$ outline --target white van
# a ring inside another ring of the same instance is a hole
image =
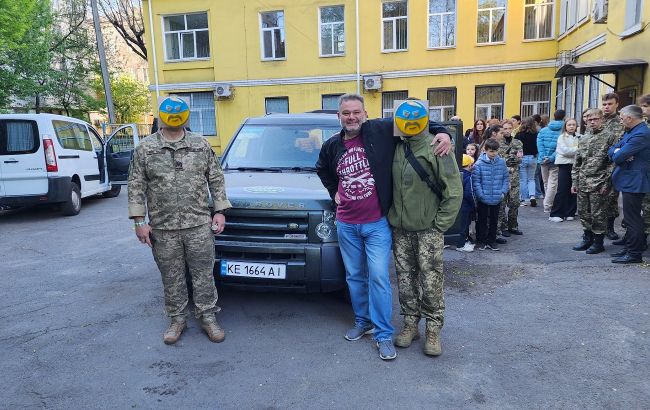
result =
[[[82,198],[99,194],[105,197],[114,197],[120,194],[121,185],[126,184],[128,169],[133,150],[139,139],[136,126],[132,124],[119,127],[105,140],[86,122],[68,117],[49,114],[0,114],[0,207],[17,207],[41,204],[58,204],[64,215],[77,215],[80,211]]]

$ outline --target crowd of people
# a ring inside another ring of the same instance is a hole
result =
[[[457,251],[496,250],[513,235],[522,235],[518,222],[518,210],[520,206],[536,207],[540,201],[549,221],[555,223],[574,220],[578,215],[583,228],[583,239],[572,249],[590,254],[605,252],[604,239],[609,239],[622,248],[611,254],[613,263],[637,263],[642,261],[641,254],[647,247],[647,238],[650,228],[650,190],[650,94],[641,97],[638,105],[628,105],[619,112],[619,97],[615,92],[603,95],[601,108],[588,108],[582,112],[581,118],[567,118],[564,110],[560,109],[554,112],[552,120],[543,115],[535,115],[522,119],[518,114],[506,119],[476,120],[463,139],[464,153],[461,171],[464,190],[460,219],[464,232],[456,246]],[[614,223],[619,214],[619,198],[622,192],[624,216],[622,224],[627,230],[622,239],[615,231]]]

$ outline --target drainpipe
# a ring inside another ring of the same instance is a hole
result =
[[[153,21],[152,6],[153,0],[148,0],[148,10],[150,30],[152,50],[152,54],[154,75],[155,87],[156,95],[157,99],[160,97],[159,86],[157,61],[155,39]]]
[[[360,46],[359,42],[360,36],[359,31],[360,33],[359,24],[359,0],[355,0],[355,15],[356,37],[356,76],[357,90],[357,94],[360,94],[360,80],[361,82],[360,73]]]

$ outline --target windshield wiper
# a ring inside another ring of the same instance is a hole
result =
[[[316,172],[316,167],[312,167],[308,166],[306,167],[297,166],[295,167],[291,167],[281,168],[284,170],[289,170],[298,172],[305,171]]]
[[[223,170],[227,171],[231,170],[242,171],[269,172],[282,172],[282,168],[276,167],[228,167]]]

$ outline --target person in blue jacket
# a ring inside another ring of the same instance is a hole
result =
[[[623,108],[620,113],[620,120],[626,130],[621,140],[609,149],[608,154],[616,166],[611,177],[613,185],[623,195],[623,210],[625,223],[627,227],[627,241],[623,250],[619,253],[613,254],[612,262],[622,264],[641,263],[645,243],[643,218],[641,213],[643,199],[650,191],[650,132],[643,119],[643,112],[640,106],[630,105]]]
[[[544,187],[544,212],[550,213],[557,190],[558,178],[558,168],[555,162],[557,142],[564,124],[564,119],[566,114],[564,110],[560,109],[555,111],[554,118],[548,125],[540,130],[537,137],[537,143],[538,153],[537,162],[540,166]]]
[[[496,235],[500,204],[509,189],[509,173],[504,159],[498,155],[499,141],[490,137],[484,144],[484,150],[474,167],[472,179],[472,185],[477,202],[477,209],[478,215],[476,225],[477,244],[480,250],[499,250],[496,244]]]

